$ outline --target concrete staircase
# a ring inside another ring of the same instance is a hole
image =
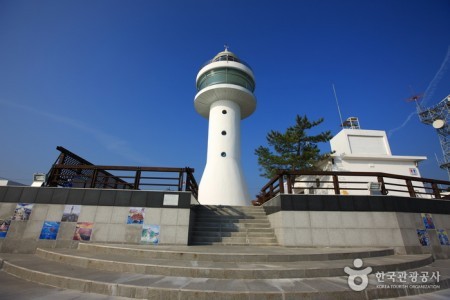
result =
[[[190,245],[232,245],[273,246],[278,245],[274,232],[267,217],[263,207],[235,206],[199,206],[195,211],[195,222],[191,234]]]
[[[242,299],[373,299],[395,297],[435,291],[437,289],[397,288],[377,288],[376,272],[390,272],[406,270],[433,272],[440,270],[439,288],[448,288],[450,284],[450,265],[449,261],[433,263],[432,255],[395,255],[392,249],[364,248],[288,248],[272,246],[227,246],[223,245],[203,246],[178,246],[116,245],[80,243],[77,249],[38,249],[35,254],[13,254],[1,253],[2,271],[25,280],[55,287],[105,295],[149,299],[197,299],[201,300]],[[362,259],[365,267],[370,266],[374,269],[369,277],[369,287],[361,292],[352,291],[347,284],[348,276],[344,271],[344,267],[353,267],[353,261],[356,257]],[[431,279],[425,284],[435,284]]]
[[[388,298],[436,291],[436,288],[421,289],[404,287],[388,288],[377,288],[380,283],[375,276],[376,272],[423,271],[429,273],[440,271],[439,283],[431,278],[422,284],[438,285],[440,289],[450,288],[450,260],[433,262],[431,254],[411,255],[395,255],[392,248],[287,248],[278,246],[273,230],[262,207],[205,206],[196,208],[190,246],[139,245],[79,243],[77,249],[37,249],[36,254],[18,254],[0,253],[3,278],[9,274],[21,279],[45,285],[87,293],[143,299],[196,299],[200,300],[245,299],[271,300],[308,299],[371,299]],[[363,259],[364,267],[372,266],[372,272],[369,276],[369,286],[362,292],[351,291],[344,267],[353,268],[355,258]],[[90,298],[84,294],[79,298]],[[3,291],[0,284],[0,296]]]

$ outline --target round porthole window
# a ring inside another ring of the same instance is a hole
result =
[[[222,152],[221,155],[222,157],[226,157],[226,152]]]
[[[227,110],[222,110],[222,114],[227,114]]]
[[[227,133],[225,130],[221,132],[222,135],[226,135]]]

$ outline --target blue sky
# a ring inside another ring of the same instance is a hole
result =
[[[251,65],[255,74],[258,106],[254,114],[242,122],[242,163],[251,194],[255,194],[268,181],[260,177],[254,149],[266,143],[266,134],[272,129],[283,130],[293,124],[297,114],[306,115],[311,119],[326,118],[318,130],[331,130],[335,135],[341,128],[332,88],[335,84],[343,117],[358,116],[363,129],[377,129],[389,132],[391,149],[394,155],[423,155],[429,158],[420,165],[422,176],[447,180],[446,172],[439,169],[434,155],[442,156],[438,138],[431,127],[421,124],[415,115],[405,122],[415,110],[415,105],[404,101],[414,93],[429,91],[424,101],[425,107],[436,104],[450,93],[450,62],[446,61],[450,44],[450,0],[314,1],[267,1],[261,0],[231,1],[34,1],[0,0],[0,176],[29,184],[34,172],[47,172],[59,153],[55,148],[61,145],[96,164],[119,165],[193,167],[199,182],[205,165],[208,121],[196,113],[193,104],[195,93],[195,78],[200,66],[228,44],[231,50]]]

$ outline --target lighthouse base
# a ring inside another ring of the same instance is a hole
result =
[[[199,185],[199,189],[198,200],[201,205],[218,205],[241,206],[245,206],[250,205],[250,199],[245,179],[237,162],[226,161],[221,165],[212,165],[207,163],[206,167]]]

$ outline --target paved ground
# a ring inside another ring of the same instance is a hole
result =
[[[32,299],[41,300],[73,300],[77,299],[84,300],[124,300],[128,298],[108,296],[97,294],[84,293],[72,290],[66,290],[38,284],[21,279],[8,274],[0,270],[0,300],[27,300]]]
[[[8,274],[1,270],[0,271],[0,300],[6,299],[23,300],[33,299],[52,300],[66,300],[77,299],[96,300],[105,299],[124,300],[129,298],[118,297],[95,294],[85,293],[73,290],[67,290],[38,284],[21,279]],[[417,300],[421,299],[436,300],[450,299],[450,289],[447,289],[433,293],[397,298],[403,300]],[[450,276],[450,260],[437,260],[431,266],[440,269],[443,276]],[[303,254],[312,254],[318,250],[316,249],[304,249],[305,253]],[[271,254],[278,254],[279,249],[276,248],[271,249]],[[214,252],[215,248],[208,247],[210,254],[215,254]],[[236,248],[230,247],[229,252],[237,251]],[[289,249],[286,251],[293,251],[293,254],[299,250]],[[334,252],[328,249],[324,249],[325,254],[327,251]],[[193,248],[186,248],[186,251]],[[263,253],[267,253],[267,250]]]
[[[450,289],[446,289],[438,292],[432,293],[424,294],[413,296],[402,297],[396,298],[394,299],[403,300],[446,300],[450,299]]]
[[[27,300],[31,299],[42,300],[77,300],[75,299],[84,300],[124,300],[130,298],[108,296],[97,294],[84,293],[72,290],[66,290],[38,284],[20,279],[0,271],[0,300]],[[437,292],[412,296],[396,298],[402,300],[445,300],[450,299],[450,289]]]

